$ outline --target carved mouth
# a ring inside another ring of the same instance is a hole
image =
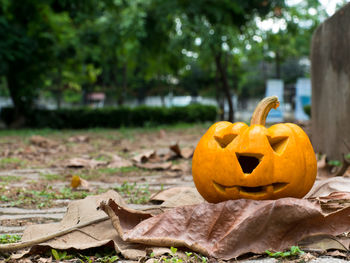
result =
[[[257,186],[253,187],[245,186],[225,186],[214,181],[213,182],[214,186],[218,191],[222,192],[226,192],[227,190],[232,191],[232,190],[236,191],[240,194],[260,195],[271,194],[279,191],[286,187],[289,183],[279,182],[274,183],[267,185]]]

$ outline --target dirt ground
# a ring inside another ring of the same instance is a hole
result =
[[[211,124],[183,125],[171,126],[112,130],[108,129],[99,129],[79,131],[35,130],[7,131],[0,131],[0,243],[8,243],[11,236],[15,242],[19,238],[27,225],[57,222],[61,220],[70,201],[105,192],[111,189],[118,191],[131,206],[136,207],[149,204],[151,195],[161,190],[179,186],[194,186],[191,173],[191,156],[198,141]],[[59,254],[60,260],[66,262],[117,262],[124,262],[122,258],[118,259],[112,252],[93,251],[88,255],[75,254],[71,257]],[[55,258],[52,251],[44,255],[33,255],[16,262],[50,262]],[[72,187],[75,179],[79,180],[79,187]],[[273,259],[265,258],[260,262],[274,262]],[[173,259],[163,262],[180,262]],[[0,261],[4,261],[6,257],[0,257]],[[188,262],[206,262],[201,260]]]
[[[119,192],[128,203],[136,205],[147,204],[152,193],[176,186],[193,186],[191,171],[191,154],[200,137],[208,128],[210,124],[184,125],[157,127],[113,130],[99,129],[83,131],[24,130],[20,131],[0,131],[0,235],[8,234],[20,236],[27,225],[47,223],[60,221],[65,212],[68,202],[113,189]],[[71,184],[73,176],[77,176],[85,182],[77,188],[72,188]],[[179,150],[184,151],[183,155],[179,154]],[[151,162],[144,163],[145,158]]]

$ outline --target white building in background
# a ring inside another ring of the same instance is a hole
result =
[[[268,79],[266,85],[265,97],[273,96],[277,96],[280,102],[280,106],[276,109],[271,109],[270,113],[268,115],[266,123],[267,122],[282,122],[284,119],[284,84],[282,80],[280,79]]]
[[[296,120],[305,121],[305,120],[309,120],[309,116],[304,112],[304,106],[309,105],[311,105],[311,80],[308,78],[299,78],[297,81],[296,86],[295,107],[295,112],[294,116]]]

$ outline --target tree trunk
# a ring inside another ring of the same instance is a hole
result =
[[[281,60],[279,51],[276,51],[275,59],[276,73],[276,78],[279,79],[281,78]]]
[[[10,127],[13,128],[18,128],[23,127],[26,121],[26,117],[25,115],[31,107],[32,102],[31,98],[25,97],[21,94],[21,89],[20,84],[17,79],[15,74],[11,74],[11,72],[6,76],[7,80],[7,84],[12,102],[14,107],[14,117],[12,123],[10,123]]]
[[[219,117],[220,121],[223,121],[224,119],[224,102],[222,98],[222,95],[220,83],[220,74],[217,68],[215,77],[216,83],[216,100],[218,104],[219,108]]]
[[[228,83],[227,72],[227,66],[224,60],[224,64],[223,65],[222,58],[222,53],[220,52],[215,55],[215,60],[216,66],[220,76],[221,84],[223,92],[227,100],[229,108],[229,114],[228,121],[233,122],[234,122],[234,111],[233,104],[231,96],[230,88]]]
[[[122,68],[122,78],[121,93],[119,98],[118,103],[120,106],[124,104],[126,96],[127,86],[127,65],[125,62]]]

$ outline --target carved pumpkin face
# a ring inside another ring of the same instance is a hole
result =
[[[192,168],[193,179],[199,192],[207,201],[216,203],[226,200],[243,198],[260,200],[265,199],[275,199],[285,197],[293,197],[302,198],[311,188],[316,178],[316,158],[311,144],[306,134],[299,126],[290,123],[284,124],[277,124],[267,128],[259,124],[254,124],[249,127],[243,123],[218,122],[210,127],[198,143],[193,157]]]

